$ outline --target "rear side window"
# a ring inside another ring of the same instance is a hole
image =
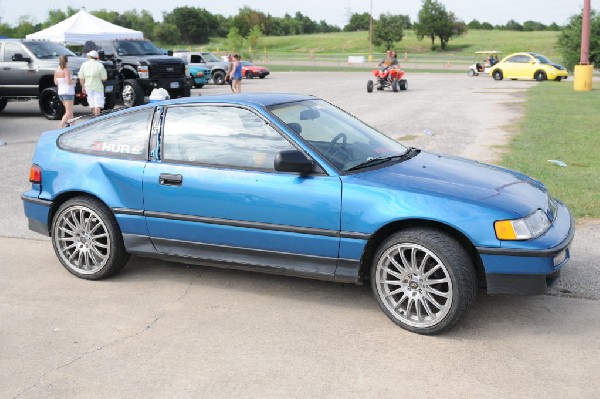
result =
[[[150,118],[152,114],[149,109],[120,115],[94,123],[85,125],[61,135],[58,143],[60,148],[72,151],[96,154],[98,155],[137,159],[145,159],[147,154]]]
[[[294,149],[292,145],[262,119],[252,112],[246,109],[228,106],[200,105],[202,106],[181,106],[168,108],[164,124],[163,137],[162,160],[176,162],[191,163],[247,169],[274,170],[274,160],[278,151]]]

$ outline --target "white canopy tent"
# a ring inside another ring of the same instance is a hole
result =
[[[123,39],[143,39],[143,32],[122,27],[108,22],[92,15],[82,9],[76,14],[55,25],[41,31],[26,36],[26,39],[39,40],[48,40],[68,45],[83,44],[87,41]]]

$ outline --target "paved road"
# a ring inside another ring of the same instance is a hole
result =
[[[488,297],[481,292],[472,313],[455,329],[440,337],[421,337],[398,328],[381,313],[368,287],[346,285],[193,266],[135,258],[115,278],[93,283],[72,277],[57,261],[48,240],[27,231],[18,195],[27,188],[27,176],[33,145],[40,132],[59,125],[38,116],[36,103],[10,104],[0,116],[0,140],[8,143],[0,148],[0,262],[3,272],[0,287],[0,398],[84,397],[89,398],[140,397],[389,397],[397,395],[419,397],[595,397],[600,390],[596,372],[600,366],[600,312],[598,270],[600,224],[592,221],[579,225],[573,248],[573,260],[550,295],[528,298]],[[496,82],[485,78],[432,74],[409,75],[409,92],[366,92],[366,74],[308,73],[279,73],[265,80],[243,81],[243,91],[284,91],[316,94],[336,103],[392,137],[417,147],[494,162],[508,137],[508,125],[518,120],[525,92],[534,82]],[[228,88],[211,86],[201,90],[202,96],[224,92]]]

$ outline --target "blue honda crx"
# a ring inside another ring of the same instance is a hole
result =
[[[422,334],[436,334],[454,325],[469,311],[479,287],[486,287],[488,294],[542,294],[569,259],[569,246],[574,235],[574,221],[567,206],[549,195],[543,184],[522,174],[494,166],[405,147],[327,102],[312,96],[285,94],[245,94],[189,98],[166,101],[118,111],[73,127],[43,133],[37,143],[30,174],[31,188],[21,196],[31,230],[50,236],[57,257],[68,271],[81,278],[94,280],[108,277],[123,268],[131,254],[184,262],[353,283],[371,282],[373,293],[384,313],[402,328]]]

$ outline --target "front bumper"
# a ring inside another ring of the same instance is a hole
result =
[[[557,277],[561,269],[570,259],[570,246],[575,234],[575,222],[567,207],[560,203],[557,216],[548,234],[564,237],[560,243],[550,248],[485,248],[477,247],[486,273],[487,291],[490,295],[504,294],[513,295],[536,295],[545,293],[549,284]]]
[[[162,88],[170,92],[179,92],[191,89],[191,78],[185,77],[180,78],[175,78],[153,79],[138,79],[138,83],[142,86],[146,94],[149,95],[153,89],[158,88]]]

